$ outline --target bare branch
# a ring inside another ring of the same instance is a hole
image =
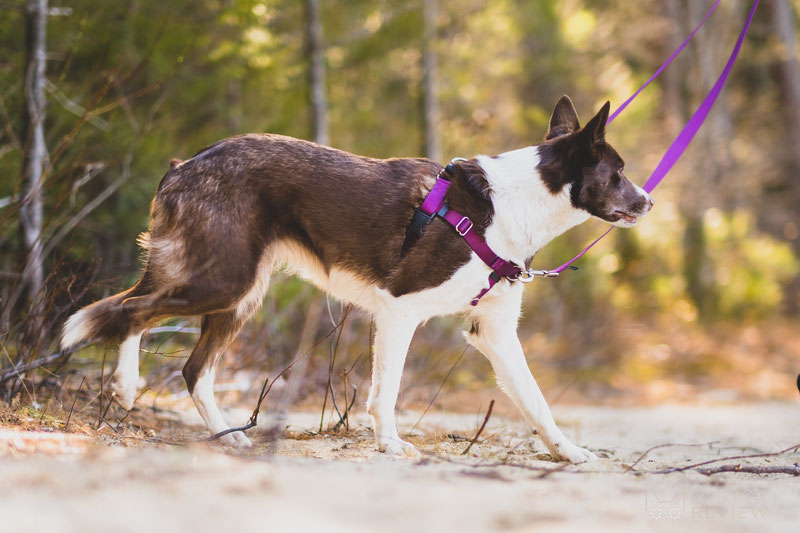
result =
[[[800,465],[766,466],[744,465],[736,464],[734,465],[719,465],[714,467],[704,468],[697,468],[696,471],[704,475],[710,475],[727,472],[742,473],[749,473],[765,475],[772,474],[788,474],[796,476],[800,476]]]
[[[639,463],[651,452],[657,449],[669,447],[695,447],[710,446],[713,444],[720,442],[721,441],[709,441],[711,442],[696,444],[675,444],[671,443],[661,444],[654,446],[648,449],[639,456],[631,465],[627,466],[624,472],[627,472],[633,470],[635,466]]]
[[[0,371],[0,384],[4,383],[9,379],[13,377],[19,377],[23,374],[34,369],[50,365],[59,361],[63,358],[73,353],[89,343],[83,342],[69,349],[56,352],[47,356],[39,358],[28,363],[13,366],[10,368]]]
[[[91,112],[87,110],[79,104],[70,99],[54,84],[49,80],[45,78],[45,88],[61,105],[64,109],[80,117],[85,117],[85,120],[99,129],[104,132],[110,129],[110,123],[104,119],[95,115]]]
[[[694,469],[710,464],[719,463],[719,462],[736,460],[779,456],[788,453],[795,453],[800,447],[800,443],[794,445],[777,452],[746,455],[732,456],[720,458],[692,464],[680,467],[675,467],[659,470],[651,471],[647,471],[644,473],[659,474],[665,474],[684,471]]]
[[[412,428],[412,432],[417,427],[430,408],[431,407],[441,391],[444,385],[459,362],[460,362],[468,348],[467,345],[461,353],[458,358],[451,367],[442,381],[433,397],[426,408],[423,412],[420,417]]]
[[[470,442],[466,448],[461,455],[466,455],[478,439],[485,427],[491,415],[495,401],[496,400],[492,399],[488,408],[486,415],[482,424],[474,437]]]

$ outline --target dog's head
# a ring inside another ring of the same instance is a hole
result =
[[[559,193],[565,186],[570,185],[570,196],[573,207],[584,210],[593,216],[621,227],[631,227],[649,211],[653,204],[652,198],[641,188],[630,182],[624,175],[624,162],[618,153],[605,139],[605,125],[608,118],[610,103],[606,103],[594,117],[581,129],[572,101],[565,94],[556,104],[544,142],[539,145],[540,160],[537,167],[544,182],[552,193]]]

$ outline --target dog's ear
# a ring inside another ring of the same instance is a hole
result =
[[[549,129],[544,140],[549,140],[559,136],[575,132],[580,129],[578,117],[572,101],[567,95],[563,95],[557,103],[552,114],[549,125]]]
[[[587,141],[589,145],[593,147],[600,144],[604,143],[605,127],[608,119],[610,107],[610,103],[608,100],[598,112],[586,125],[580,133],[580,136]]]

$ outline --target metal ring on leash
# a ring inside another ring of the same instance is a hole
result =
[[[539,270],[527,269],[529,270],[522,271],[516,279],[524,283],[529,283],[533,281],[536,277],[550,278],[554,278],[559,276],[559,272],[553,272],[545,270]]]

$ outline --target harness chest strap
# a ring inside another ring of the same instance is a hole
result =
[[[403,254],[423,235],[428,224],[437,216],[448,222],[483,262],[492,269],[488,279],[490,285],[485,288],[471,301],[471,305],[477,305],[481,297],[485,295],[493,286],[503,278],[511,280],[530,281],[537,275],[552,277],[552,274],[542,271],[524,270],[512,262],[503,259],[493,252],[484,239],[475,231],[473,222],[466,216],[448,206],[445,201],[445,197],[451,182],[443,176],[452,176],[453,166],[452,162],[439,173],[436,183],[421,205],[415,212],[411,222],[406,230],[406,238],[403,244]]]

